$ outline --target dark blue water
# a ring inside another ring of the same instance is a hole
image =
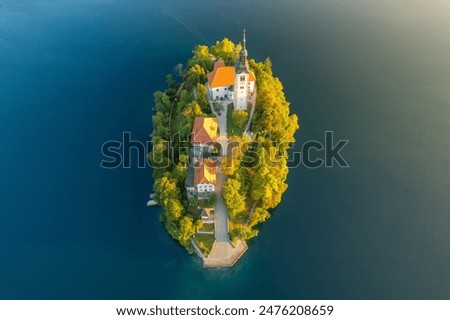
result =
[[[450,68],[449,5],[443,2],[391,1],[238,1],[96,1],[3,0],[0,5],[0,189],[0,299],[166,299],[181,298],[304,299],[372,299],[450,298],[450,157]],[[334,130],[335,138],[351,140],[342,152],[351,168],[292,169],[288,181],[289,187],[282,202],[242,260],[231,270],[202,270],[200,261],[190,256],[167,235],[158,220],[159,210],[145,207],[152,186],[151,169],[100,169],[101,145],[109,139],[120,139],[123,131],[131,131],[133,139],[145,141],[151,131],[152,92],[165,87],[164,78],[178,62],[185,61],[195,43],[209,43],[226,36],[237,42],[244,27],[248,30],[248,49],[252,58],[272,57],[275,73],[282,80],[293,111],[300,116],[297,150],[308,139],[323,141],[325,130]]]

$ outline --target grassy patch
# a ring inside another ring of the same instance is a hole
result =
[[[244,128],[245,128],[245,124],[241,127],[235,125],[233,118],[233,114],[234,110],[233,104],[232,103],[228,105],[227,112],[227,135],[230,136],[242,136]]]
[[[215,204],[216,204],[217,198],[215,194],[213,193],[214,194],[210,194],[209,197],[203,199],[193,198],[189,201],[190,206],[204,208],[214,208]]]
[[[196,234],[194,237],[195,242],[196,242],[199,247],[203,252],[205,256],[208,256],[212,248],[215,239],[214,235],[208,234]]]
[[[214,223],[203,223],[203,225],[201,229],[199,229],[199,231],[203,231],[208,232],[214,231]]]

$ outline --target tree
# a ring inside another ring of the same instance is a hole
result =
[[[216,58],[224,60],[224,62],[228,65],[234,65],[236,62],[238,55],[242,48],[241,44],[235,45],[233,42],[226,38],[222,39],[224,40],[218,41],[217,41],[215,45],[211,47],[211,52]]]
[[[177,186],[176,180],[165,176],[160,179],[156,180],[153,186],[153,190],[155,191],[155,199],[158,203],[164,207],[168,206],[168,203],[181,198],[180,192]]]
[[[178,239],[181,244],[186,247],[190,245],[190,239],[196,232],[196,225],[194,222],[192,217],[188,216],[185,216],[179,220],[179,230]]]
[[[287,188],[286,179],[288,171],[287,164],[287,151],[294,138],[295,131],[299,128],[297,116],[290,114],[289,104],[286,100],[281,82],[272,73],[272,62],[268,59],[263,62],[248,61],[256,77],[258,94],[252,128],[255,135],[251,140],[249,136],[235,137],[237,148],[233,153],[229,152],[224,158],[223,169],[228,178],[222,190],[223,199],[229,210],[229,233],[233,242],[249,239],[256,236],[259,230],[253,228],[270,217],[268,209],[273,208],[281,201],[282,194]],[[223,39],[210,48],[200,45],[194,48],[193,55],[184,68],[181,64],[177,66],[173,74],[166,77],[168,88],[163,92],[155,92],[155,112],[152,118],[153,126],[152,138],[153,148],[148,157],[154,167],[153,171],[155,199],[163,209],[161,219],[168,233],[191,253],[190,239],[202,225],[202,221],[196,218],[196,213],[189,213],[184,186],[187,174],[186,164],[189,157],[187,152],[169,154],[170,124],[174,134],[180,133],[181,140],[174,139],[171,146],[178,150],[189,145],[186,139],[192,130],[194,117],[207,115],[211,113],[205,84],[207,80],[207,75],[212,69],[214,59],[223,59],[227,65],[234,65],[242,46],[227,39]],[[248,121],[248,113],[244,111],[231,112],[230,108],[229,122],[236,129],[243,128]],[[194,206],[214,206],[215,196],[201,201],[191,201]],[[250,216],[247,206],[248,199],[252,199],[258,203]],[[212,107],[219,115],[225,109],[219,102]],[[184,88],[176,99],[175,96],[181,80],[185,81]],[[229,130],[229,138],[233,135]]]
[[[188,70],[196,64],[200,65],[201,67],[207,71],[211,71],[213,62],[212,61],[212,57],[207,46],[203,45],[199,45],[194,48],[193,52],[194,56],[188,61]]]
[[[187,137],[192,131],[193,124],[195,116],[196,117],[202,117],[206,116],[206,115],[202,110],[200,106],[196,101],[192,101],[191,103],[187,104],[182,112],[182,116],[180,120],[180,133],[183,138],[187,138]]]
[[[183,89],[180,93],[178,105],[179,110],[183,110],[185,106],[193,101],[194,101],[194,96],[192,93],[185,89]]]
[[[186,106],[182,112],[183,117],[188,118],[189,118],[192,120],[196,117],[206,116],[206,114],[204,114],[199,104],[195,101],[194,101],[186,105]]]
[[[186,87],[188,90],[192,90],[198,83],[206,83],[207,79],[207,77],[206,72],[204,68],[198,64],[195,64],[195,65],[191,67],[187,73],[186,80]]]
[[[234,124],[236,127],[243,128],[247,122],[248,120],[248,112],[244,110],[234,110],[232,117]]]
[[[206,199],[205,200],[204,198],[203,205],[205,208],[209,208],[214,207],[217,200],[216,194],[212,194]]]
[[[224,109],[223,105],[219,102],[213,102],[213,108],[216,113],[220,116],[221,116],[221,114],[224,110]]]
[[[252,123],[252,131],[257,133],[261,136],[270,134],[272,138],[275,142],[284,144],[283,151],[287,149],[287,143],[291,143],[295,141],[294,137],[295,131],[299,129],[297,115],[289,115],[289,104],[286,100],[283,91],[283,87],[279,79],[273,76],[271,68],[271,60],[267,59],[264,63],[257,63],[253,60],[249,61],[250,66],[255,73],[258,90],[258,96],[256,104],[255,114]]]
[[[253,227],[260,223],[265,221],[270,218],[270,215],[268,211],[257,207],[254,211],[249,220],[248,227]]]
[[[155,108],[157,112],[158,111],[159,111],[165,114],[170,113],[170,111],[172,104],[170,97],[164,92],[158,91],[154,93]]]
[[[171,201],[167,202],[164,208],[164,213],[166,218],[169,220],[175,221],[180,219],[184,213],[184,208],[182,204],[179,200],[175,199]]]
[[[253,200],[259,200],[262,208],[265,209],[274,208],[280,203],[282,195],[287,188],[285,183],[286,175],[283,170],[286,166],[286,162],[276,162],[272,161],[267,151],[262,147],[258,149],[259,162],[252,180],[251,187],[251,191],[250,193]]]
[[[187,168],[184,164],[180,163],[178,163],[174,168],[172,172],[170,173],[170,177],[176,180],[179,187],[182,188],[184,187],[184,183],[187,175]]]
[[[197,103],[200,105],[201,109],[204,113],[210,113],[209,101],[207,95],[207,89],[205,85],[201,83],[197,83],[196,88]]]
[[[259,232],[260,231],[251,228],[247,226],[243,223],[233,223],[230,228],[230,233],[229,231],[231,241],[236,244],[237,240],[247,240],[257,236]]]
[[[153,130],[152,137],[160,137],[160,138],[165,140],[169,140],[169,128],[168,130],[170,120],[168,115],[160,111],[157,111],[155,115],[152,118],[153,126]]]
[[[169,167],[171,163],[169,159],[167,149],[168,151],[168,141],[165,140],[158,137],[153,136],[152,139],[153,143],[153,147],[152,151],[148,154],[148,158],[154,168],[169,168]]]
[[[243,212],[246,208],[245,201],[245,196],[240,193],[241,184],[238,180],[232,179],[228,179],[226,183],[223,185],[222,194],[225,203],[229,210],[230,216],[236,215]]]

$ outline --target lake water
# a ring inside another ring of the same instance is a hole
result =
[[[329,299],[450,299],[450,134],[450,4],[444,1],[276,1],[214,1],[3,0],[0,4],[0,170],[0,298],[7,299]],[[194,45],[227,37],[239,42],[242,28],[247,28],[249,56],[258,59],[271,57],[275,74],[282,80],[293,111],[299,115],[301,128],[297,135],[296,151],[308,140],[324,140],[324,131],[333,130],[335,138],[351,140],[341,153],[351,168],[292,169],[288,179],[289,187],[282,201],[240,262],[231,270],[203,270],[198,259],[189,255],[168,236],[158,220],[159,209],[144,206],[152,189],[151,169],[100,169],[101,145],[109,139],[121,139],[122,132],[129,131],[136,140],[146,141],[151,129],[153,91],[165,88],[165,77],[177,63],[186,61]]]

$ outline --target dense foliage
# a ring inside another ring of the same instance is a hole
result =
[[[192,236],[206,254],[212,245],[210,237],[196,234],[202,225],[199,213],[190,209],[194,205],[187,200],[185,188],[187,170],[189,141],[188,137],[192,130],[194,116],[212,116],[207,97],[206,76],[212,69],[214,60],[221,57],[229,66],[234,64],[242,47],[225,38],[210,48],[200,45],[194,48],[192,57],[187,63],[185,68],[179,64],[175,69],[175,73],[167,76],[167,89],[163,92],[159,91],[154,94],[155,102],[155,113],[152,118],[153,130],[151,137],[153,144],[153,149],[148,156],[153,168],[155,200],[164,208],[161,219],[170,235],[191,252],[192,248],[190,240]],[[254,227],[270,217],[268,210],[278,205],[287,186],[285,182],[288,171],[286,164],[288,147],[294,140],[294,133],[298,128],[296,115],[289,115],[289,104],[285,99],[280,81],[272,75],[270,59],[259,63],[252,60],[249,66],[256,75],[258,92],[255,113],[251,128],[255,135],[254,142],[246,135],[242,137],[242,130],[235,129],[237,136],[233,138],[237,147],[231,156],[223,159],[223,170],[229,178],[223,188],[223,198],[229,210],[230,226],[230,236],[233,241],[240,239],[244,240],[256,236],[259,231]],[[237,128],[243,128],[248,120],[248,112],[234,112],[230,117]],[[203,202],[196,201],[195,206],[210,206],[215,202],[213,198]]]
[[[296,114],[290,115],[289,104],[285,98],[282,85],[278,78],[273,76],[271,62],[268,58],[265,62],[250,61],[250,66],[256,76],[258,92],[254,117],[252,121],[251,131],[255,134],[254,142],[237,137],[234,138],[238,146],[231,157],[224,162],[224,170],[229,178],[223,188],[223,196],[230,213],[230,236],[233,242],[238,239],[245,240],[258,235],[258,230],[254,228],[257,224],[266,220],[270,217],[268,210],[276,207],[281,201],[282,195],[287,188],[286,180],[288,172],[287,162],[289,146],[294,142],[294,135],[298,128],[298,120]]]

